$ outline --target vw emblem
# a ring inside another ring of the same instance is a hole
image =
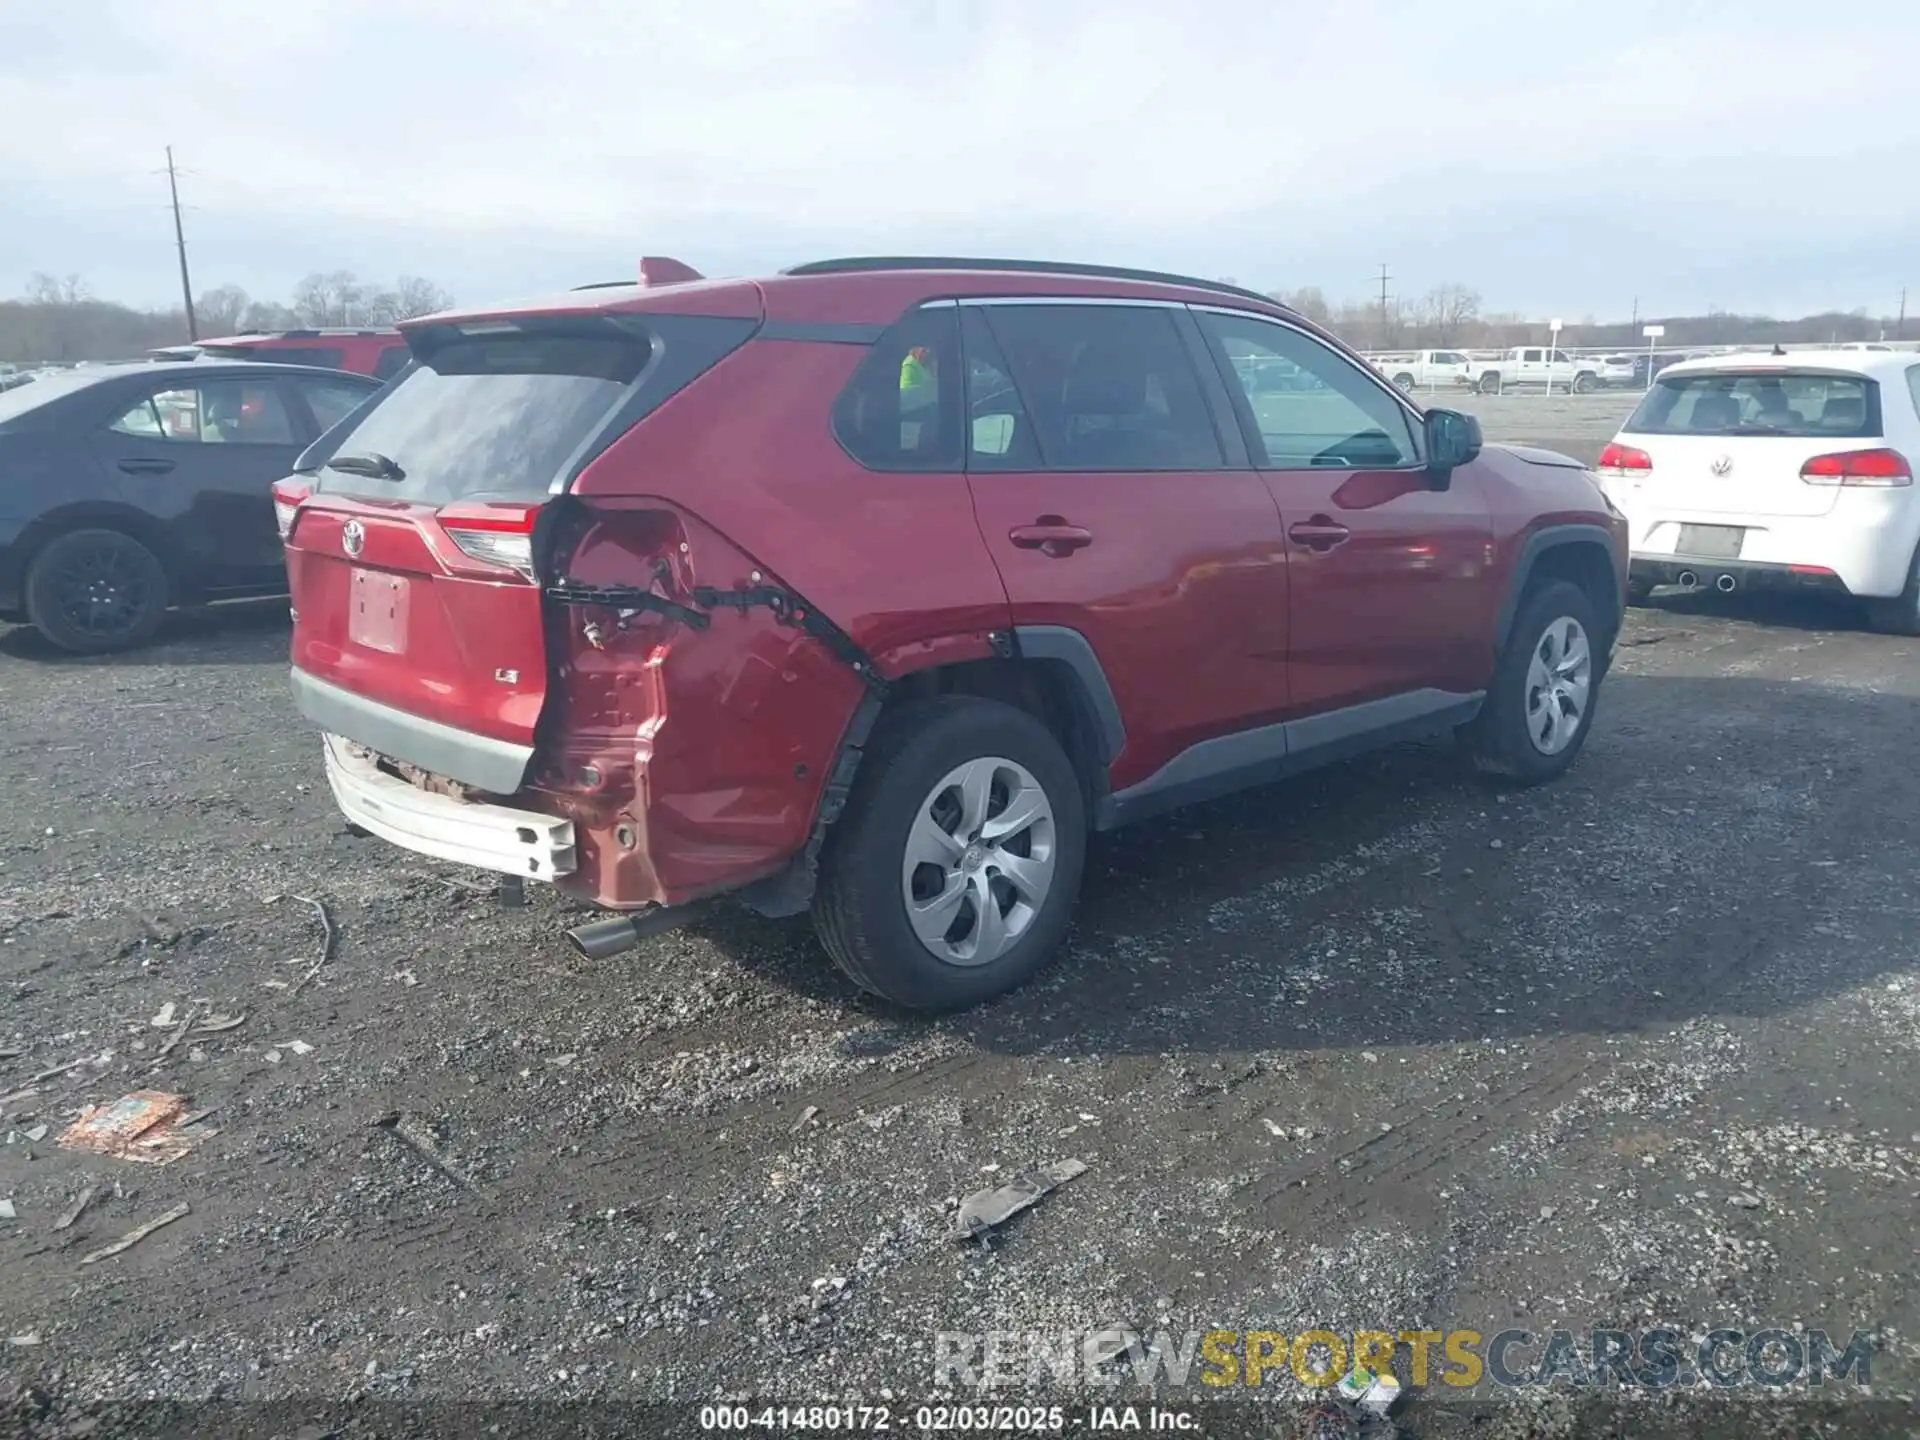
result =
[[[361,524],[356,520],[348,520],[342,528],[341,536],[342,546],[348,557],[359,557],[364,546],[365,533]]]
[[[1732,468],[1732,460],[1730,456],[1722,455],[1712,461],[1710,467],[1712,473],[1717,476],[1726,476]]]

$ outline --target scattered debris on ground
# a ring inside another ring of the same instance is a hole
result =
[[[982,1236],[1014,1215],[1032,1206],[1051,1191],[1085,1173],[1088,1167],[1078,1159],[1066,1159],[1043,1168],[1019,1173],[1000,1186],[974,1193],[962,1201],[956,1213],[951,1231],[952,1239],[966,1239]],[[982,1167],[993,1171],[997,1166]]]
[[[104,1106],[90,1106],[59,1139],[60,1148],[89,1152],[141,1163],[164,1165],[181,1158],[202,1140],[217,1132],[201,1129],[186,1135],[180,1122],[188,1104],[184,1096],[143,1089]]]
[[[473,1194],[484,1198],[484,1193],[479,1186],[456,1167],[444,1154],[433,1139],[410,1118],[399,1112],[390,1112],[373,1121],[373,1126],[389,1134],[420,1156],[450,1181]]]
[[[57,1231],[67,1230],[76,1222],[92,1202],[98,1191],[98,1185],[88,1184],[54,1223],[52,1228]]]
[[[191,1212],[189,1203],[181,1202],[168,1211],[128,1232],[117,1240],[82,1257],[78,1263],[83,1266],[90,1265],[126,1251],[156,1231],[182,1218]]]
[[[296,996],[317,976],[330,959],[334,948],[337,933],[334,921],[324,901],[298,895],[287,897],[305,904],[313,909],[322,927],[322,941],[320,954],[313,964],[288,991],[289,998]]]

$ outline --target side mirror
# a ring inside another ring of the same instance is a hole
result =
[[[1475,416],[1446,409],[1434,409],[1426,412],[1424,426],[1428,472],[1434,488],[1443,489],[1449,485],[1452,471],[1473,461],[1481,451],[1483,442],[1480,424]]]

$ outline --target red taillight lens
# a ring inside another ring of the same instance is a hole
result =
[[[1804,464],[1800,473],[1803,481],[1810,484],[1875,488],[1902,487],[1912,485],[1912,474],[1908,461],[1899,451],[1889,448],[1875,448],[1814,456]]]
[[[514,570],[529,580],[536,579],[532,556],[532,536],[541,507],[520,505],[478,505],[474,506],[448,506],[441,510],[438,517],[441,528],[461,551],[474,559]]]
[[[1596,470],[1600,473],[1615,475],[1643,474],[1650,472],[1653,467],[1650,455],[1645,451],[1611,441],[1603,450],[1597,462]]]
[[[279,535],[283,542],[290,536],[300,505],[311,496],[311,487],[305,483],[289,478],[275,482],[272,487],[273,499]]]

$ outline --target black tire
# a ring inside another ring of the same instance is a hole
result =
[[[1575,376],[1572,386],[1573,393],[1580,394],[1591,393],[1597,386],[1596,376],[1588,372],[1581,372]]]
[[[1403,372],[1394,376],[1393,382],[1403,393],[1411,393],[1415,387],[1415,377],[1410,373]]]
[[[1070,921],[1084,866],[1087,828],[1084,792],[1069,759],[1048,729],[1032,715],[1003,703],[962,696],[943,696],[904,704],[882,716],[866,751],[845,811],[829,833],[812,910],[816,932],[832,960],[860,987],[901,1005],[929,1012],[951,1011],[979,1003],[1024,984],[1056,952]],[[937,956],[919,939],[908,919],[904,869],[910,830],[938,783],[956,768],[981,757],[1007,759],[1027,770],[1052,808],[1054,866],[1051,882],[1024,931],[997,960],[965,966]]]
[[[1501,392],[1502,386],[1502,379],[1500,373],[1495,371],[1490,371],[1481,375],[1477,387],[1479,394],[1497,394]]]
[[[1901,595],[1888,599],[1872,599],[1867,602],[1867,617],[1869,628],[1878,633],[1905,636],[1920,636],[1920,549],[1910,563],[1907,582]]]
[[[120,531],[90,528],[67,532],[49,541],[31,560],[23,593],[29,622],[52,644],[74,654],[101,654],[131,648],[149,639],[161,624],[170,603],[170,583],[163,564],[142,542]]]
[[[1480,772],[1522,785],[1534,785],[1557,777],[1570,767],[1583,748],[1595,718],[1609,635],[1598,620],[1593,602],[1581,587],[1559,579],[1530,585],[1521,601],[1479,715],[1460,732],[1468,752]],[[1535,653],[1547,639],[1548,628],[1568,619],[1577,622],[1586,635],[1589,658],[1585,709],[1568,742],[1554,753],[1544,752],[1529,733],[1529,717],[1534,714],[1528,672]]]

